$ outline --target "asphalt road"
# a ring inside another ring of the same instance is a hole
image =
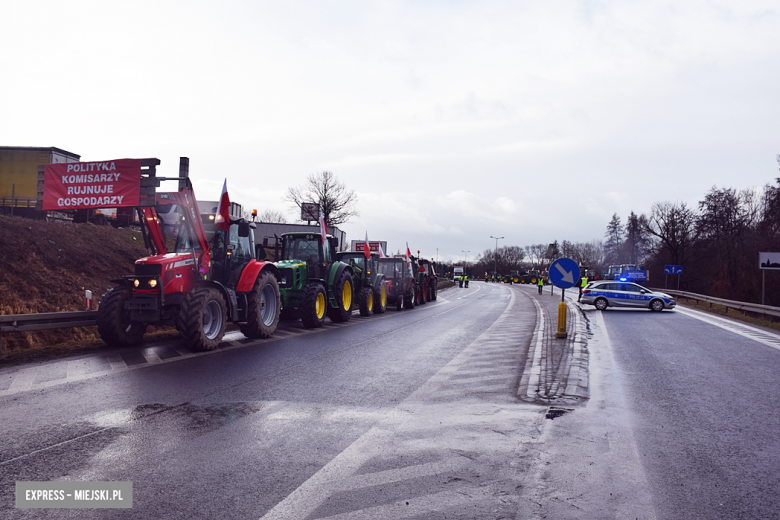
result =
[[[122,368],[101,371],[93,357],[65,362],[67,375],[80,362],[91,368],[63,379],[61,362],[5,374],[5,395],[0,398],[0,462],[3,514],[10,517],[245,518],[317,518],[363,511],[371,518],[383,506],[390,517],[401,504],[406,515],[451,510],[469,518],[478,510],[488,516],[513,517],[517,507],[516,478],[507,475],[508,467],[521,478],[520,464],[511,461],[516,446],[509,434],[532,428],[541,416],[535,407],[511,411],[523,362],[521,344],[528,344],[535,324],[534,306],[502,285],[474,285],[469,289],[443,291],[437,302],[369,318],[354,317],[350,322],[310,333],[288,323],[275,341],[237,341],[212,355],[167,357],[164,347],[121,352]],[[14,482],[46,480],[133,481],[133,510],[14,510]],[[523,327],[500,319],[510,308],[514,316],[526,316]],[[132,359],[143,354],[158,362],[134,365]]]
[[[553,340],[559,293],[538,295],[533,287],[472,283],[470,288],[443,290],[439,300],[410,310],[397,311],[305,332],[297,323],[284,323],[273,340],[250,341],[235,332],[217,352],[194,355],[169,342],[0,371],[0,516],[12,518],[394,518],[780,518],[778,426],[780,336],[689,311],[597,310],[570,303],[570,340]],[[133,481],[132,510],[14,510],[15,481]]]
[[[658,314],[642,310],[608,310],[602,313],[589,306],[582,308],[594,334],[589,343],[591,354],[591,400],[584,408],[560,418],[545,437],[541,461],[556,468],[539,475],[537,499],[544,518],[563,518],[763,519],[780,518],[780,387],[777,383],[780,366],[780,335],[683,308]]]

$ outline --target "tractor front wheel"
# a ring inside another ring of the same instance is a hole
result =
[[[321,283],[313,282],[306,285],[303,292],[300,311],[302,321],[304,328],[319,328],[323,326],[325,319],[327,307],[327,300],[325,290]]]
[[[273,335],[278,325],[280,317],[280,294],[277,280],[271,272],[262,273],[256,280],[252,290],[247,296],[248,300],[247,309],[247,323],[240,326],[241,333],[250,338],[267,338]]]
[[[366,317],[371,316],[374,310],[374,297],[372,289],[369,287],[365,287],[360,291],[359,298],[359,309],[360,315]]]
[[[375,314],[381,314],[385,312],[387,308],[387,292],[386,285],[383,280],[379,285],[379,287],[374,290],[374,308],[373,310]]]
[[[415,282],[410,283],[410,288],[404,300],[404,309],[412,309],[415,307],[416,299],[416,286]]]
[[[137,344],[141,342],[147,326],[142,323],[134,323],[129,320],[129,313],[124,310],[124,304],[130,297],[130,291],[123,287],[114,287],[105,293],[101,298],[98,309],[97,320],[98,332],[104,342],[110,345],[118,345],[127,346]]]
[[[180,311],[177,327],[185,343],[193,352],[213,350],[218,346],[225,333],[227,321],[227,308],[224,297],[218,289],[211,287],[196,287],[185,298]]]

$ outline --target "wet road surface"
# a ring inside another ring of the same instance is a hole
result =
[[[472,283],[470,288],[443,290],[438,301],[424,305],[309,331],[287,322],[271,341],[248,341],[233,333],[216,353],[192,354],[169,342],[0,371],[0,515],[12,518],[770,518],[778,518],[778,401],[780,337],[683,309],[658,314],[640,310],[598,311],[569,302],[569,338],[554,340],[560,290],[539,296],[533,287]],[[14,510],[14,481],[133,481],[133,510]]]

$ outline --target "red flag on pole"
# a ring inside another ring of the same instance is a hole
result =
[[[408,245],[408,242],[406,242],[407,249],[406,256],[406,262],[409,270],[411,271],[412,267],[411,260],[411,252]]]
[[[215,222],[222,230],[228,231],[230,224],[229,210],[230,206],[230,202],[227,190],[226,178],[225,178],[217,212],[215,216]]]
[[[326,241],[327,229],[321,210],[320,212],[320,219],[319,217],[320,225],[321,241],[323,245],[324,245]]]
[[[385,254],[381,244],[381,242],[380,241],[378,248],[378,252],[379,258],[386,258],[386,254]]]
[[[370,252],[370,247],[367,235],[367,231],[366,233],[364,245],[364,254],[366,258],[366,259],[370,259],[371,251]]]

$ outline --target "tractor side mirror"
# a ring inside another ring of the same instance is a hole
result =
[[[250,235],[250,227],[248,222],[242,221],[244,222],[239,222],[238,229],[238,236],[241,237],[249,237]]]

